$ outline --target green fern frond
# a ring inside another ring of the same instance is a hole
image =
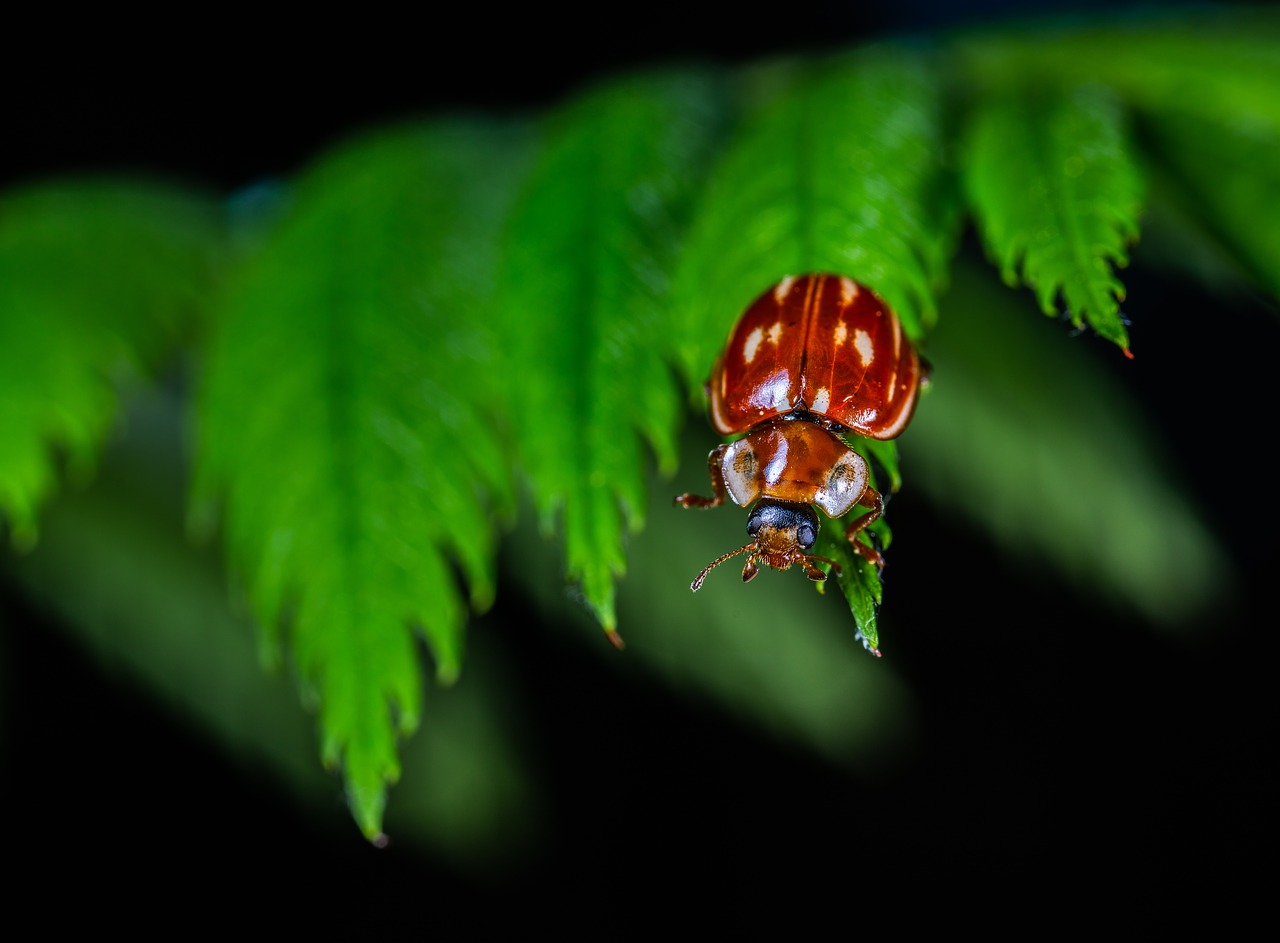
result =
[[[935,290],[942,281],[954,236],[947,219],[942,161],[943,139],[939,82],[927,59],[904,49],[887,48],[812,65],[792,85],[749,118],[712,175],[681,260],[677,301],[686,317],[681,354],[690,386],[699,389],[735,319],[757,295],[784,276],[812,272],[847,274],[877,291],[902,318],[909,334],[918,342],[936,315]]]
[[[984,243],[1010,286],[1021,281],[1034,289],[1043,312],[1058,315],[1057,298],[1061,293],[1068,316],[1078,329],[1087,321],[1100,335],[1127,349],[1129,339],[1118,307],[1124,291],[1111,266],[1127,263],[1127,245],[1137,237],[1144,188],[1122,110],[1107,91],[1090,85],[1062,95],[1054,91],[993,97],[977,103],[965,145],[964,182]]]
[[[852,545],[845,539],[841,521],[825,528],[820,534],[820,541],[815,547],[815,552],[834,560],[841,567],[836,581],[854,617],[858,636],[867,650],[879,656],[879,644],[878,611],[883,598],[882,582],[875,566],[853,551]],[[881,550],[887,549],[890,541],[890,532],[887,524],[882,517],[867,530]],[[819,591],[825,591],[824,584],[818,584]],[[861,509],[856,509],[853,514],[861,513]]]
[[[667,363],[676,333],[668,287],[689,207],[717,127],[711,107],[715,91],[702,76],[679,72],[616,84],[568,105],[549,124],[545,149],[510,224],[499,317],[515,435],[545,532],[561,515],[568,578],[576,583],[605,630],[616,640],[615,581],[624,572],[623,532],[641,527],[646,503],[644,440],[652,447],[663,470],[673,469],[682,401]]]
[[[48,184],[0,196],[0,522],[7,517],[13,541],[21,546],[36,541],[38,510],[54,491],[59,473],[55,452],[63,451],[73,474],[83,475],[95,462],[117,412],[116,386],[151,368],[205,305],[222,246],[217,211],[211,201],[156,185],[103,180]]]
[[[460,566],[474,606],[485,607],[493,596],[494,511],[513,507],[509,460],[487,405],[494,338],[488,333],[498,230],[519,177],[521,140],[510,133],[462,124],[403,130],[356,144],[323,162],[298,187],[287,217],[232,283],[199,403],[200,451],[195,494],[206,504],[225,491],[227,541],[233,566],[249,583],[251,599],[272,651],[278,650],[284,626],[301,676],[319,704],[325,760],[342,766],[354,815],[368,836],[379,834],[386,786],[398,776],[396,739],[417,727],[423,680],[413,638],[421,632],[434,655],[437,677],[447,684],[460,670],[466,607],[451,563]]]
[[[196,722],[233,757],[271,772],[302,810],[333,816],[333,784],[316,763],[314,733],[287,678],[264,674],[247,618],[233,616],[228,605],[225,578],[208,553],[191,546],[181,531],[181,411],[176,396],[150,395],[129,403],[121,437],[114,439],[92,487],[56,502],[43,517],[40,546],[5,570],[113,674],[138,683],[159,698],[169,716]],[[430,723],[403,748],[403,788],[388,818],[399,843],[416,839],[464,863],[511,848],[531,832],[532,788],[517,747],[513,705],[507,706],[502,675],[490,659],[468,657],[467,683],[431,700]],[[159,787],[133,771],[141,794]],[[96,791],[94,781],[86,779],[81,788]]]
[[[967,75],[988,91],[1047,85],[1068,88],[1084,85],[1106,85],[1136,111],[1176,112],[1208,118],[1224,118],[1280,129],[1280,21],[1268,13],[1237,11],[1232,16],[1182,14],[1169,16],[1164,22],[1101,23],[1084,27],[1001,31],[964,38],[954,48]]]
[[[1280,125],[1271,128],[1249,121],[1247,116],[1224,116],[1213,118],[1164,113],[1151,115],[1144,124],[1160,163],[1169,170],[1186,192],[1191,211],[1273,297],[1280,299],[1280,195]],[[1280,96],[1280,81],[1275,88]]]

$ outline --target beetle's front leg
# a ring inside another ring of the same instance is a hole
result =
[[[724,456],[729,446],[725,444],[721,444],[710,452],[708,459],[708,463],[711,485],[715,496],[710,498],[687,493],[679,495],[674,498],[674,503],[685,508],[702,508],[717,507],[724,503],[726,495],[726,490],[722,466]]]
[[[845,535],[855,552],[877,567],[878,572],[883,569],[884,563],[882,555],[874,548],[858,540],[858,535],[883,514],[883,501],[879,492],[868,486],[859,500],[858,504],[871,508],[868,512],[860,516],[846,528]]]

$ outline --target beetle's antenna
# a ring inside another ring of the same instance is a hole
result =
[[[715,567],[733,557],[746,551],[754,549],[757,545],[755,540],[738,549],[725,554],[714,560],[703,569],[691,583],[691,590],[695,592],[700,588],[709,572]]]

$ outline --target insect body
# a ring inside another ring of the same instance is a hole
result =
[[[867,509],[847,526],[845,535],[856,552],[879,567],[884,563],[879,552],[856,537],[884,511],[882,497],[871,485],[867,462],[839,438],[844,433],[891,440],[903,431],[913,413],[922,376],[921,361],[893,312],[869,289],[848,278],[825,274],[786,277],[758,298],[739,319],[713,369],[708,385],[711,423],[721,435],[746,435],[712,450],[708,461],[713,497],[681,494],[674,501],[685,508],[720,506],[727,496],[741,507],[754,503],[748,519],[749,544],[713,560],[691,583],[696,592],[712,568],[738,554],[749,553],[741,575],[745,583],[755,577],[760,563],[782,571],[799,564],[815,582],[827,578],[816,562],[835,562],[809,553],[820,528],[815,506],[835,520],[859,506]]]

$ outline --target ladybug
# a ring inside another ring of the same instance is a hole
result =
[[[759,563],[780,570],[802,565],[811,581],[827,579],[817,561],[839,566],[831,559],[807,553],[820,532],[815,506],[836,520],[859,506],[867,509],[844,529],[855,553],[882,569],[881,553],[856,538],[883,513],[883,497],[871,485],[867,462],[839,437],[851,434],[886,440],[900,435],[912,416],[926,368],[891,309],[870,289],[849,278],[825,273],[785,277],[751,304],[734,327],[708,381],[711,423],[721,435],[742,437],[712,449],[708,461],[713,498],[684,493],[673,500],[684,508],[720,506],[727,496],[743,508],[753,503],[746,526],[752,542],[711,562],[690,584],[696,592],[712,568],[741,553],[749,553],[741,575],[745,583],[756,577]]]

